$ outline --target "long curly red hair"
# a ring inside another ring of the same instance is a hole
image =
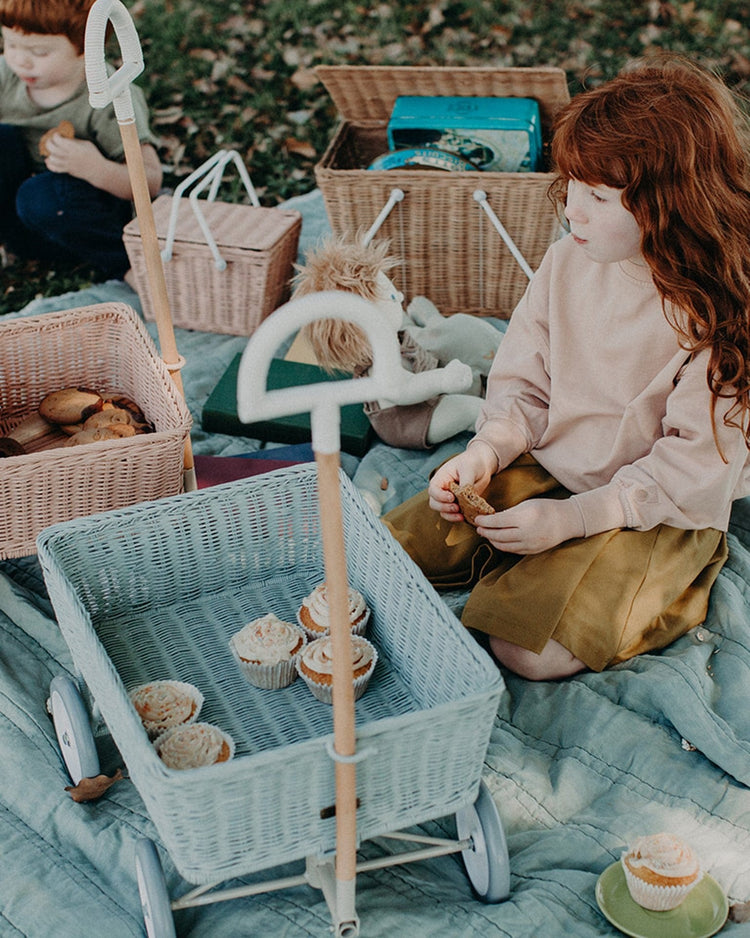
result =
[[[638,63],[600,87],[579,94],[558,114],[551,148],[556,176],[549,193],[562,210],[568,179],[622,189],[622,203],[633,214],[641,230],[641,250],[663,302],[664,312],[688,351],[710,350],[707,380],[713,396],[712,416],[719,397],[733,400],[723,422],[741,428],[750,447],[750,129],[734,95],[718,77],[683,58]]]

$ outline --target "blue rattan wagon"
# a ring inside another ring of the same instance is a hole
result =
[[[335,708],[315,699],[301,680],[275,691],[256,688],[243,679],[229,648],[228,639],[246,623],[270,611],[291,622],[303,598],[330,573],[322,523],[320,466],[306,465],[47,527],[38,538],[38,554],[56,616],[82,681],[80,695],[70,680],[54,679],[49,701],[65,759],[74,781],[99,772],[87,711],[97,710],[116,743],[164,846],[182,877],[197,887],[170,901],[153,841],[137,844],[136,867],[149,938],[175,935],[171,910],[223,899],[219,883],[305,857],[306,873],[284,885],[306,882],[325,891],[337,935],[359,934],[353,898],[332,872],[338,848],[337,787],[340,766],[356,766],[356,842],[389,835],[416,843],[415,849],[399,850],[379,867],[447,853],[461,853],[475,892],[486,901],[498,901],[509,893],[507,850],[497,810],[480,777],[503,685],[497,668],[450,611],[341,472],[336,473],[347,582],[362,593],[371,611],[368,635],[379,655],[367,692],[356,703],[356,751],[344,757],[334,741]],[[229,762],[181,771],[167,768],[158,756],[128,696],[129,688],[158,679],[188,681],[205,696],[201,717],[231,735],[237,750]],[[333,309],[343,294],[316,294],[282,307],[251,338],[243,363],[246,373],[264,327],[303,307],[309,319]],[[458,839],[446,840],[398,832],[453,813],[457,818]],[[279,887],[278,882],[249,886],[235,896]],[[358,315],[371,316],[371,305],[359,300]]]

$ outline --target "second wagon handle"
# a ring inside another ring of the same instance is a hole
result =
[[[291,301],[264,320],[249,340],[240,362],[237,385],[238,417],[244,423],[310,411],[313,447],[317,469],[325,574],[330,604],[333,663],[333,714],[336,805],[336,862],[335,907],[331,908],[338,937],[358,935],[359,925],[355,910],[356,850],[356,754],[355,715],[351,663],[351,638],[348,613],[348,589],[343,520],[339,483],[340,449],[340,406],[383,398],[399,403],[415,403],[441,393],[459,392],[468,388],[472,378],[470,366],[454,361],[444,368],[414,374],[402,368],[399,341],[374,304],[349,292],[334,291],[310,294]],[[283,342],[306,324],[325,317],[353,322],[366,333],[372,348],[373,365],[370,376],[267,391],[269,364]]]
[[[87,18],[84,47],[85,70],[91,107],[100,109],[112,102],[120,131],[143,245],[144,257],[158,332],[161,355],[180,393],[185,397],[180,371],[185,362],[177,349],[147,178],[136,125],[130,84],[143,71],[144,65],[140,42],[130,13],[120,0],[95,0]],[[105,56],[105,41],[107,26],[111,20],[120,46],[123,63],[110,77],[107,72]],[[185,490],[189,491],[197,488],[190,436],[185,440],[183,481]]]

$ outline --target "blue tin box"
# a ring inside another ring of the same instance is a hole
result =
[[[536,172],[542,167],[542,134],[539,104],[532,98],[506,97],[398,96],[395,101],[387,128],[388,147],[392,150],[407,148],[433,148],[453,153],[468,161],[479,170],[509,172]]]

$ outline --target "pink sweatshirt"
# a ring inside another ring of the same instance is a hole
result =
[[[587,536],[622,526],[646,531],[662,522],[682,529],[727,528],[732,501],[750,492],[749,456],[741,431],[722,425],[731,402],[719,400],[716,410],[717,433],[726,463],[716,449],[710,415],[710,394],[706,381],[707,351],[690,358],[666,319],[648,269],[630,262],[605,264],[591,262],[568,235],[550,248],[510,321],[488,378],[487,396],[474,438],[491,446],[502,469],[522,453],[530,451],[539,463],[573,493]]]

